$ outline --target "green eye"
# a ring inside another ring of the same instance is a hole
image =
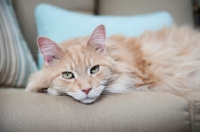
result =
[[[91,67],[90,73],[93,74],[97,73],[99,70],[99,65],[94,66],[92,69]]]
[[[62,74],[63,78],[67,79],[71,79],[75,77],[74,76],[73,73],[69,72],[63,72]]]

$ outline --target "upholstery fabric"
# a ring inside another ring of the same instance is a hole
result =
[[[188,101],[189,105],[189,109],[191,122],[191,131],[194,132],[200,132],[200,90],[192,92],[190,92],[183,97]]]
[[[36,26],[34,18],[34,10],[37,5],[41,3],[47,3],[55,5],[63,8],[66,9],[74,11],[85,12],[93,13],[94,11],[94,0],[13,0],[13,5],[15,9],[19,23],[20,26],[23,34],[27,42],[35,60],[36,62],[37,60],[38,48],[36,42],[37,35]]]
[[[128,15],[143,14],[152,12],[165,11],[169,12],[172,16],[173,17],[176,24],[179,25],[185,25],[194,26],[193,12],[192,8],[192,0],[150,0],[152,1],[141,0],[99,0],[99,7],[98,12],[99,10],[99,15]]]
[[[37,71],[37,68],[35,63],[24,39],[17,22],[14,11],[13,12],[12,1],[10,0],[0,0],[0,86],[9,87],[25,87],[26,83],[27,83],[27,79],[30,74]]]
[[[31,93],[18,89],[0,89],[0,131],[7,131],[12,132],[21,131],[32,132],[30,131],[67,132],[79,131],[84,132],[109,132],[113,131],[126,132],[136,132],[140,131],[157,132],[190,132],[190,124],[188,108],[188,104],[185,99],[168,93],[144,91],[145,92],[136,92],[125,94],[115,94],[103,96],[95,103],[89,105],[80,103],[67,96],[54,96],[42,93]]]
[[[121,34],[127,36],[137,36],[139,35],[146,30],[157,30],[163,27],[164,26],[168,26],[172,24],[173,22],[172,18],[170,14],[166,12],[157,12],[157,13],[134,16],[121,17],[117,16],[95,16],[77,13],[68,11],[58,7],[47,4],[41,4],[36,7],[36,11],[35,11],[37,27],[39,36],[46,36],[50,38],[54,41],[58,43],[60,43],[65,40],[72,38],[90,35],[92,32],[98,25],[103,24],[106,26],[106,32],[107,36],[110,36],[114,34]],[[43,63],[43,59],[40,55],[39,60],[39,67],[40,69]]]

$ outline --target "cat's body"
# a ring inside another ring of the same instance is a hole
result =
[[[130,37],[129,39],[122,36],[113,36],[105,40],[105,30],[103,25],[97,27],[89,38],[78,38],[66,41],[57,46],[54,42],[45,37],[41,37],[38,39],[38,43],[40,50],[44,57],[45,61],[45,65],[43,69],[37,73],[32,75],[29,83],[26,89],[28,91],[40,91],[43,89],[48,88],[48,93],[55,95],[67,94],[84,103],[90,103],[95,101],[99,97],[101,93],[123,93],[131,91],[145,90],[149,89],[163,91],[177,92],[177,90],[185,90],[200,89],[200,34],[192,29],[186,28],[178,28],[174,27],[170,28],[165,28],[156,32],[146,32],[138,38]]]

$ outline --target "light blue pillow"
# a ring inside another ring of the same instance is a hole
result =
[[[85,36],[90,35],[95,28],[100,24],[104,24],[106,28],[106,32],[107,36],[110,36],[114,34],[121,34],[125,36],[137,36],[139,35],[146,30],[157,30],[163,27],[164,26],[168,26],[172,24],[173,22],[172,16],[167,12],[158,12],[149,14],[132,16],[97,16],[84,14],[73,12],[57,7],[47,4],[41,4],[36,7],[35,11],[35,15],[38,32],[39,37],[40,36],[44,36],[48,37],[57,43],[60,43],[65,40],[77,37]],[[41,55],[39,57],[39,63],[38,61],[39,68],[41,68],[43,64],[43,59]]]

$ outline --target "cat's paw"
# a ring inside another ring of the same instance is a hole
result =
[[[32,83],[28,83],[26,88],[25,91],[28,92],[43,92],[48,88],[42,88],[37,85],[36,85]]]
[[[28,83],[26,88],[25,91],[28,92],[37,92],[39,90],[35,87],[34,86],[32,83]]]

